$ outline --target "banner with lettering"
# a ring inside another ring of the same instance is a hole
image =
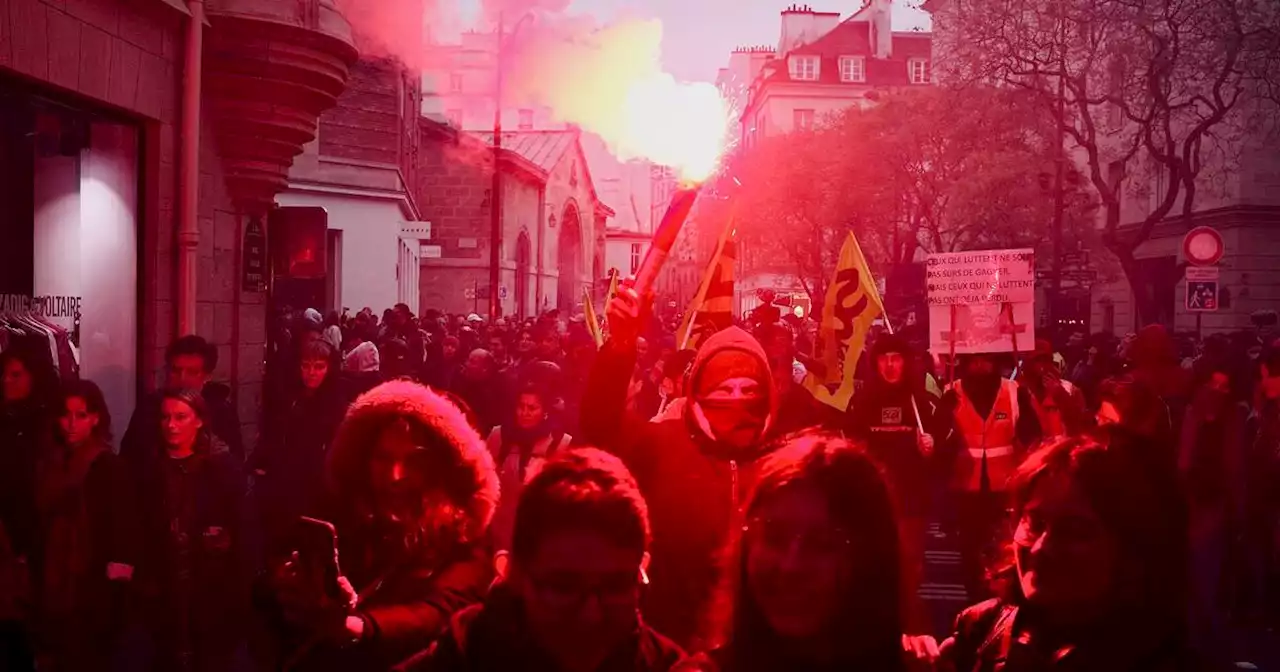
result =
[[[1034,323],[1035,274],[1034,267],[1034,251],[1030,249],[1013,249],[935,254],[927,255],[927,287],[930,316],[930,348],[936,352],[951,352],[962,354],[1026,351],[1033,347],[1035,338]]]
[[[818,400],[842,412],[846,410],[854,394],[856,365],[865,347],[868,333],[874,321],[884,313],[884,307],[875,282],[855,237],[851,232],[843,245],[834,278],[826,293],[814,359],[821,363],[823,371],[807,373],[804,385]]]

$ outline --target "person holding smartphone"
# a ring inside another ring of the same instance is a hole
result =
[[[256,594],[256,605],[272,624],[272,645],[259,652],[274,667],[295,670],[384,670],[433,644],[456,611],[481,601],[492,580],[492,565],[484,542],[498,499],[498,480],[488,449],[461,409],[448,398],[414,382],[399,380],[382,384],[358,398],[337,430],[327,466],[329,504],[320,508],[334,527],[331,534],[319,520],[298,525],[288,553],[271,561]]]

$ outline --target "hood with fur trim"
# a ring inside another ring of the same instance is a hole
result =
[[[338,430],[330,453],[328,476],[335,495],[343,502],[362,503],[369,497],[369,459],[382,431],[393,422],[403,419],[436,440],[428,440],[424,447],[446,452],[432,463],[442,465],[447,473],[441,474],[447,497],[466,514],[469,537],[474,538],[487,530],[499,499],[499,483],[491,456],[478,432],[469,424],[463,411],[447,398],[418,383],[396,379],[377,386],[362,395],[352,404]]]

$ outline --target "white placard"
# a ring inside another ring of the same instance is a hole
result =
[[[442,245],[430,245],[424,244],[419,247],[420,253],[419,255],[421,259],[438,259],[442,258]]]
[[[932,305],[1033,302],[1035,289],[1034,252],[1029,249],[1018,249],[935,254],[927,255],[928,302]]]
[[[930,346],[935,352],[965,354],[998,352],[1029,351],[1035,346],[1034,309],[1035,287],[1034,250],[1014,249],[935,254],[927,257],[928,300],[930,307]]]

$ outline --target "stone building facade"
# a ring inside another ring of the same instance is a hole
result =
[[[250,438],[258,415],[267,331],[266,294],[244,280],[244,230],[250,220],[264,217],[294,157],[314,134],[315,119],[341,92],[356,51],[349,26],[329,0],[0,0],[0,109],[37,129],[35,147],[9,137],[3,143],[8,189],[1,196],[22,241],[13,254],[40,267],[40,255],[24,254],[33,234],[22,228],[31,213],[35,238],[43,238],[42,207],[80,215],[59,235],[70,241],[57,262],[59,271],[78,272],[79,289],[57,278],[47,280],[76,295],[73,338],[80,341],[80,374],[104,384],[112,413],[125,422],[139,396],[157,385],[166,345],[182,331],[200,334],[216,345],[220,356],[215,378],[229,384]],[[198,108],[183,106],[188,41],[194,31],[203,41],[199,57]],[[79,176],[59,185],[65,193],[41,196],[41,188],[60,175],[49,166],[78,163]],[[46,270],[35,268],[35,286],[20,276],[10,293],[39,293]],[[184,121],[198,121],[196,141],[184,144]],[[93,275],[107,259],[116,271],[109,277]],[[36,184],[34,204],[24,185]],[[100,235],[104,225],[113,226],[110,238]]]
[[[604,272],[605,226],[614,213],[597,196],[576,130],[504,133],[502,153],[497,167],[502,173],[502,231],[499,297],[503,316],[531,317],[554,307],[570,313],[579,310],[583,294]],[[490,202],[494,165],[492,136],[462,132],[425,117],[421,122],[422,135],[419,200],[424,220],[432,222],[432,246],[438,246],[439,257],[422,259],[421,281],[421,309],[433,308],[447,312],[487,314],[490,264]]]

